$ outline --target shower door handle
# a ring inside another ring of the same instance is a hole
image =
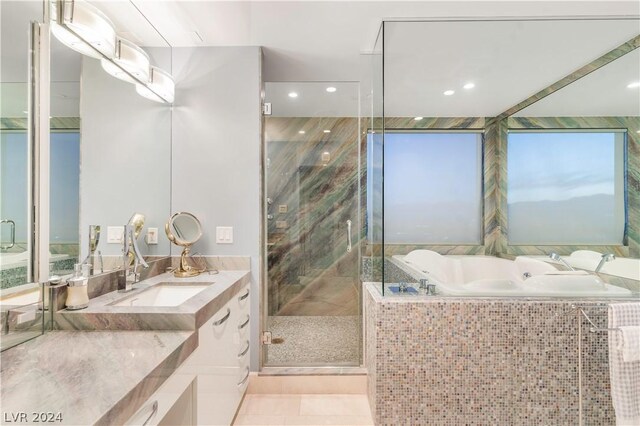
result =
[[[347,253],[351,252],[352,248],[351,232],[352,222],[351,220],[347,220],[346,225],[347,223]]]
[[[15,246],[15,222],[12,220],[8,219],[4,219],[0,221],[0,225],[6,223],[10,225],[11,232],[10,230],[11,239],[10,244],[5,246],[0,246],[0,249],[9,249]]]

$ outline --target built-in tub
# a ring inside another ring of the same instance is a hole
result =
[[[522,256],[512,260],[480,255],[441,255],[431,250],[415,250],[406,255],[396,255],[391,258],[397,266],[418,280],[424,278],[435,284],[437,293],[441,295],[462,296],[523,296],[534,297],[538,296],[577,297],[624,297],[631,296],[632,292],[624,288],[607,284],[594,274],[583,271],[560,271],[552,265],[541,260]]]

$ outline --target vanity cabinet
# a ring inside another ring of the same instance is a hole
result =
[[[198,425],[230,425],[247,387],[249,372],[250,347],[249,338],[250,318],[249,309],[250,301],[248,283],[199,329],[199,346],[179,369],[176,374],[197,376],[196,408]]]
[[[249,284],[246,284],[198,330],[198,347],[128,421],[127,425],[230,425],[246,390],[249,376],[250,342]]]

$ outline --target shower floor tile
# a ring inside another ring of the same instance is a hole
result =
[[[274,342],[282,341],[267,347],[267,366],[355,366],[360,365],[360,359],[361,325],[359,316],[273,316],[268,318],[268,330],[272,332]]]

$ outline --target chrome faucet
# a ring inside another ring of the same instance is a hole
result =
[[[118,292],[127,292],[133,290],[133,285],[140,281],[140,272],[138,272],[138,266],[141,265],[145,268],[148,268],[148,265],[141,254],[137,243],[137,239],[135,233],[134,225],[128,224],[124,228],[124,235],[123,258],[124,266],[122,274],[118,274]],[[133,267],[132,264],[131,255],[133,258]]]
[[[576,270],[572,267],[572,266],[556,253],[555,252],[551,252],[550,254],[549,252],[549,257],[553,260],[561,263],[566,266],[569,270],[574,271]]]
[[[606,263],[615,260],[615,255],[611,253],[607,253],[609,254],[603,254],[600,261],[595,270],[596,273],[598,273],[604,265]]]

